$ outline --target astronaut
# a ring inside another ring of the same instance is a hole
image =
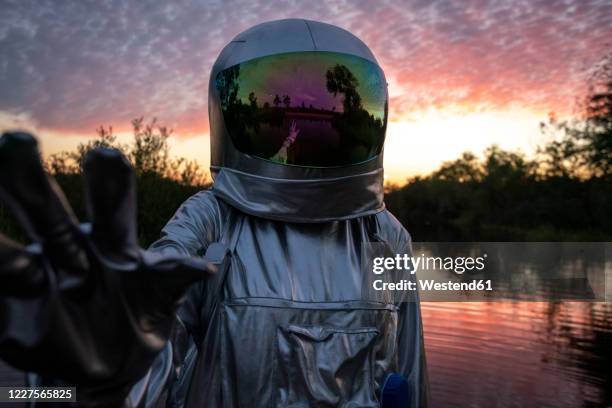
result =
[[[363,286],[362,248],[371,241],[384,246],[391,255],[410,251],[410,236],[383,204],[383,145],[387,120],[388,98],[385,76],[369,48],[349,32],[328,24],[294,18],[260,24],[235,37],[221,52],[212,69],[209,86],[212,188],[189,197],[163,229],[160,239],[145,251],[137,246],[134,177],[126,160],[116,150],[94,149],[84,162],[85,196],[92,223],[79,225],[54,181],[44,172],[33,136],[18,132],[5,134],[0,141],[0,192],[35,243],[25,248],[3,236],[0,241],[0,357],[19,368],[37,373],[38,385],[76,385],[79,403],[90,406],[250,407],[384,407],[384,391],[391,375],[405,379],[405,407],[427,406],[427,384],[419,301],[387,302],[369,297]]]

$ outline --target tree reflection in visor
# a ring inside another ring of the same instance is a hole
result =
[[[314,167],[331,167],[351,165],[363,162],[376,156],[381,152],[384,141],[387,118],[387,87],[383,72],[377,65],[365,59],[341,53],[311,51],[273,55],[250,60],[223,70],[215,78],[225,125],[235,147],[243,153],[284,164]]]

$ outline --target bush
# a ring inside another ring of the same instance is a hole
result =
[[[83,182],[81,175],[81,169],[84,157],[91,149],[103,147],[120,149],[128,159],[135,170],[137,180],[138,202],[138,232],[141,245],[148,246],[159,237],[160,231],[182,202],[197,192],[210,186],[208,175],[194,162],[170,156],[167,140],[172,131],[158,124],[155,119],[146,124],[142,117],[132,121],[134,136],[131,146],[119,144],[111,126],[97,128],[97,138],[80,145],[73,152],[64,152],[53,155],[45,162],[45,167],[54,177],[65,194],[79,220],[87,221],[87,216],[84,204]],[[6,207],[0,204],[0,231],[22,242],[27,241],[21,229]]]

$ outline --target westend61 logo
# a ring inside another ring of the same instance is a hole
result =
[[[373,258],[372,272],[376,275],[395,272],[410,272],[411,276],[421,271],[435,271],[448,272],[457,276],[470,271],[478,272],[485,270],[485,261],[487,254],[481,256],[453,257],[427,256],[423,254],[417,257],[404,254],[399,254],[389,257],[377,257]],[[476,279],[457,282],[450,278],[443,278],[440,282],[440,276],[429,279],[400,279],[395,281],[392,274],[388,276],[392,281],[385,281],[378,279],[371,282],[374,291],[414,291],[418,289],[425,291],[492,291],[493,287],[491,280]]]
[[[417,257],[410,256],[406,254],[402,255],[398,254],[394,257],[376,257],[373,261],[373,273],[379,275],[392,269],[410,271],[411,275],[421,270],[442,270],[451,271],[457,274],[462,274],[467,271],[482,271],[485,267],[485,260],[488,254],[478,257],[444,257],[426,256],[423,254]]]

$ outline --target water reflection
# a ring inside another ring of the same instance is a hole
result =
[[[612,327],[611,323],[612,307],[609,303],[563,302],[523,302],[498,301],[494,302],[423,302],[422,309],[433,407],[591,407],[610,406],[612,402],[610,378],[612,363],[610,352]]]
[[[363,59],[347,55],[327,52],[303,52],[263,57],[236,65],[219,72],[215,81],[225,125],[235,147],[244,153],[286,164],[327,167],[348,165],[362,162],[379,154],[383,146],[386,123],[387,103],[386,83],[382,71],[373,63]],[[292,127],[297,131],[290,137]]]
[[[470,282],[475,280],[490,281],[492,290],[477,290],[443,291],[421,290],[421,300],[432,301],[462,301],[502,300],[557,301],[580,300],[602,301],[610,296],[610,282],[606,283],[606,268],[612,267],[611,260],[606,256],[608,244],[600,242],[513,242],[441,243],[413,243],[413,256],[423,258],[420,260],[455,260],[455,269],[443,268],[432,262],[433,268],[417,267],[417,276],[422,280],[433,280],[437,282]],[[477,258],[483,261],[483,269],[457,269],[458,259],[464,261],[469,258]]]

